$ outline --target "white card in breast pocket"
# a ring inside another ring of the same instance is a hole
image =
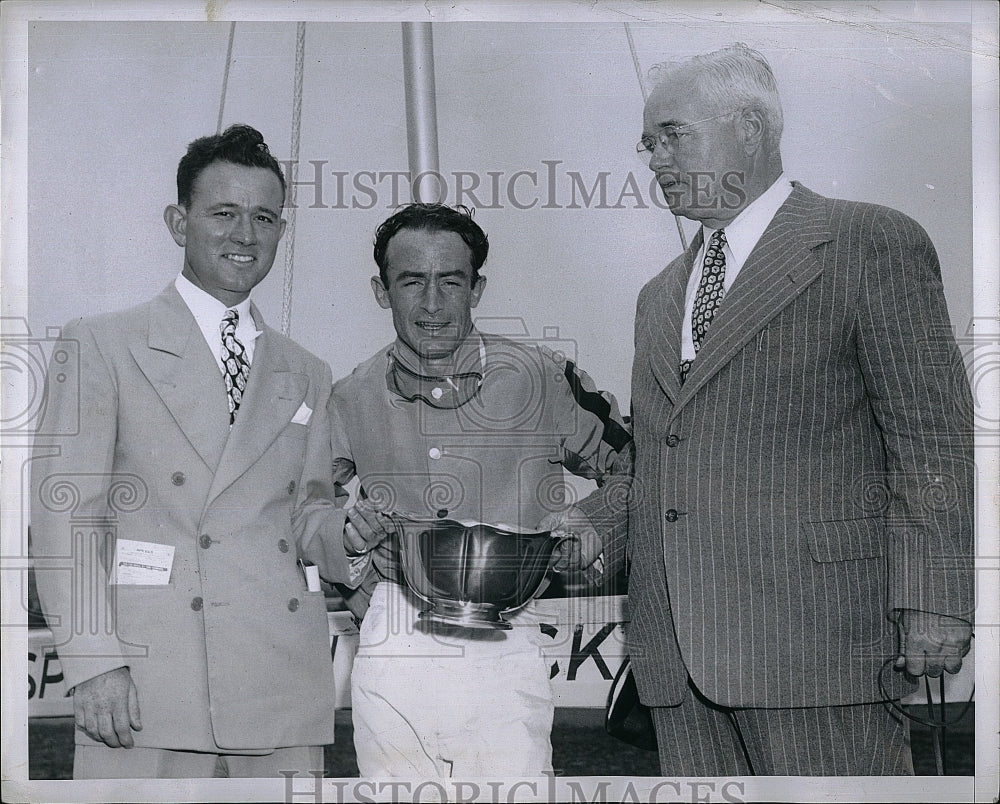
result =
[[[292,419],[292,423],[303,425],[308,425],[312,414],[312,409],[307,404],[302,403]]]
[[[111,583],[119,585],[165,585],[169,583],[175,548],[171,545],[123,539],[117,539]]]

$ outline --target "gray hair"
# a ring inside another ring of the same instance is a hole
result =
[[[767,143],[772,152],[777,153],[783,126],[783,114],[777,86],[769,64],[760,53],[742,43],[736,43],[727,47],[680,61],[666,62],[654,65],[648,72],[649,82],[655,86],[684,73],[692,74],[697,78],[699,88],[706,98],[721,109],[756,108],[763,114],[767,128]]]

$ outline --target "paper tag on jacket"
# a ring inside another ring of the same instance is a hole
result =
[[[175,546],[119,538],[116,543],[113,571],[111,583],[121,585],[165,585],[169,583]]]

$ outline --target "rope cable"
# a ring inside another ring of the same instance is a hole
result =
[[[642,73],[634,41],[629,22],[624,22],[624,27],[631,56],[642,96],[644,104],[648,99],[648,94]],[[674,215],[674,218],[681,244],[684,251],[688,248],[687,238],[681,224],[679,215]]]
[[[633,37],[629,23],[625,22],[624,27],[633,63],[643,100],[644,104],[648,99],[648,92],[642,74],[640,64],[638,59]]]
[[[230,72],[233,50],[236,22],[234,21],[230,26],[222,86],[216,134],[221,133]]]
[[[288,197],[286,202],[287,220],[285,243],[285,265],[282,297],[281,330],[286,336],[290,336],[292,287],[293,282],[296,211],[296,186],[300,144],[305,42],[305,22],[298,22],[296,33],[296,50],[292,117],[290,158],[287,177]]]

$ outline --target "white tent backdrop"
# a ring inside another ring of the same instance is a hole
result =
[[[622,23],[442,23],[433,26],[440,160],[446,201],[477,206],[477,219],[490,236],[489,287],[477,312],[485,328],[569,340],[594,379],[628,403],[634,302],[639,288],[681,249],[677,231],[633,149],[641,129],[642,96]],[[34,333],[82,314],[125,306],[154,294],[178,273],[182,256],[161,222],[162,207],[174,201],[173,173],[187,143],[217,127],[230,23],[37,22],[29,30],[29,142],[28,317]],[[638,62],[647,66],[741,40],[761,50],[773,64],[785,106],[784,156],[787,174],[820,193],[887,204],[909,213],[928,229],[940,253],[953,323],[964,333],[972,315],[971,72],[960,30],[940,29],[955,45],[919,37],[888,38],[880,29],[791,20],[780,26],[715,22],[632,27]],[[372,232],[396,204],[409,200],[400,25],[393,23],[310,23],[306,24],[298,194],[290,334],[343,375],[392,337],[390,316],[375,305],[369,290]],[[290,154],[296,23],[245,22],[236,24],[223,123],[247,122],[260,129],[280,160]],[[282,253],[255,295],[272,325],[280,326],[284,266]]]

